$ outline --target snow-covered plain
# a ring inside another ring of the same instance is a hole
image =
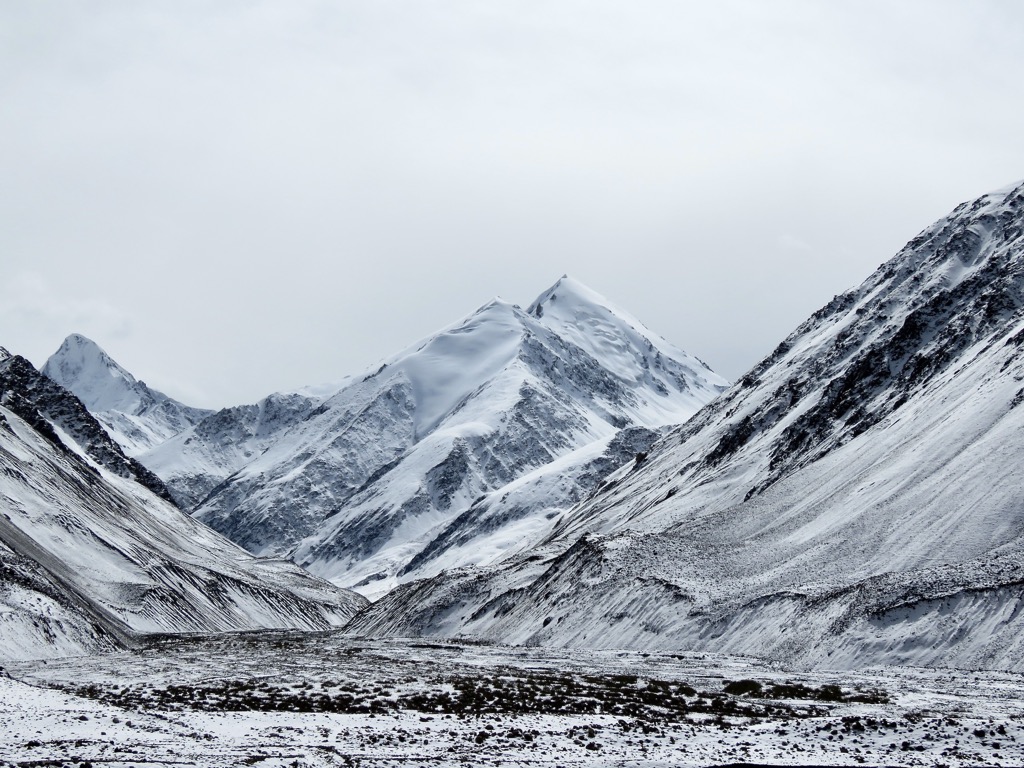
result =
[[[855,673],[796,673],[749,658],[707,654],[563,651],[406,640],[381,641],[335,634],[255,633],[158,641],[140,650],[82,658],[11,664],[0,681],[0,760],[12,765],[353,766],[429,765],[448,766],[659,766],[764,765],[1013,766],[1024,762],[1024,678],[1013,673],[966,673],[898,667],[863,670]]]

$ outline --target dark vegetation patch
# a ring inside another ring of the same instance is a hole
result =
[[[400,710],[436,715],[471,716],[537,714],[582,715],[609,715],[652,723],[676,722],[690,715],[722,723],[725,718],[811,717],[823,715],[827,710],[814,704],[793,704],[793,700],[824,702],[883,701],[881,692],[845,693],[836,686],[823,686],[816,689],[797,684],[763,686],[755,681],[728,682],[724,691],[699,691],[684,682],[648,679],[626,674],[600,675],[512,670],[489,675],[456,674],[430,678],[400,678],[362,682],[326,680],[315,683],[304,681],[281,682],[268,679],[240,679],[171,684],[137,683],[127,686],[92,684],[77,688],[77,694],[129,709],[173,711],[262,711],[382,714]]]
[[[730,695],[767,699],[802,700],[811,700],[832,703],[851,703],[884,704],[889,702],[889,698],[885,691],[875,689],[844,691],[838,684],[824,684],[816,688],[800,683],[789,682],[764,685],[758,681],[749,679],[726,681],[723,692]]]

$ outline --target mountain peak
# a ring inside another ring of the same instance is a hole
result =
[[[609,353],[620,354],[629,350],[646,349],[669,358],[688,361],[694,370],[699,370],[706,384],[722,391],[728,382],[712,372],[709,367],[697,358],[693,357],[651,330],[632,314],[623,310],[580,281],[568,275],[564,275],[539,296],[527,309],[527,313],[546,327],[576,343],[598,358],[607,359]]]
[[[74,352],[82,354],[94,355],[103,358],[110,359],[106,352],[95,342],[91,339],[79,333],[72,333],[67,336],[62,343],[58,351],[67,354]]]
[[[149,387],[117,363],[98,344],[78,333],[69,335],[41,369],[42,373],[76,395],[130,455],[137,455],[196,423],[211,412],[184,405]]]
[[[113,360],[98,344],[81,334],[73,333],[66,338],[58,349],[47,361],[41,370],[45,375],[75,393],[91,411],[104,411],[117,408],[125,409],[126,399],[137,400],[139,395],[135,392],[139,383],[134,376]]]
[[[98,360],[110,367],[121,370],[127,375],[131,375],[114,361],[105,350],[93,340],[81,334],[73,333],[66,337],[57,351],[50,359],[58,358],[70,361],[75,359],[86,360]]]
[[[221,475],[193,510],[195,516],[259,554],[284,554],[325,576],[376,594],[428,568],[453,567],[473,559],[505,556],[547,529],[556,512],[574,504],[600,477],[646,450],[664,425],[684,421],[720,392],[725,383],[684,352],[668,352],[669,346],[578,281],[565,275],[539,297],[533,315],[498,297],[389,359],[325,401],[240,468]],[[502,502],[489,513],[476,503],[491,493]],[[506,505],[504,488],[521,480],[525,483]],[[182,461],[180,478],[194,466]],[[224,451],[211,440],[212,457]],[[475,537],[487,535],[486,546]]]
[[[514,309],[514,305],[499,296],[495,296],[491,300],[486,302],[479,307],[467,317],[475,317],[481,315],[492,313],[498,313],[500,314],[509,313]]]
[[[611,305],[605,298],[581,282],[564,273],[553,285],[539,295],[535,301],[528,307],[527,313],[541,319],[546,311],[557,302],[560,307],[568,306],[570,308],[586,305],[602,307],[611,310]]]

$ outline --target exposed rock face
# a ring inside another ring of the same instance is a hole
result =
[[[0,403],[30,424],[60,450],[69,451],[75,448],[104,468],[118,476],[135,480],[165,500],[171,500],[171,496],[164,484],[156,475],[133,458],[128,457],[78,398],[48,377],[43,375],[24,357],[7,355],[6,359],[0,360]],[[58,436],[57,428],[70,438],[67,444]]]
[[[139,459],[163,479],[180,507],[187,510],[194,510],[227,478],[263,453],[286,431],[308,417],[323,400],[318,397],[293,393],[275,393],[255,404],[226,408],[208,416],[192,427],[179,433],[141,455]]]

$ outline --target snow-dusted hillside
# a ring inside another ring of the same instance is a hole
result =
[[[400,575],[404,577],[414,573],[419,578],[435,575],[454,566],[491,564],[528,548],[549,533],[554,520],[569,507],[586,497],[610,473],[648,450],[660,435],[659,431],[643,427],[627,427],[606,438],[592,442],[476,499],[468,509],[449,523],[405,567]]]
[[[77,333],[66,338],[59,348],[47,361],[41,370],[44,374],[77,396],[123,448],[128,455],[135,457],[195,424],[212,412],[187,406],[149,387],[118,364],[93,341]]]
[[[127,456],[121,447],[88,411],[80,399],[48,377],[39,372],[27,359],[7,353],[0,356],[0,403],[20,416],[61,449],[70,448],[84,455],[113,474],[137,481],[162,498],[170,500],[171,496],[165,485],[157,476],[136,460]]]
[[[230,476],[263,453],[290,428],[309,416],[324,399],[320,396],[297,393],[275,393],[254,404],[223,409],[206,417],[196,424],[140,455],[139,460],[164,480],[176,502],[184,509],[192,510],[198,507],[215,488]]]
[[[95,435],[107,435],[72,394],[64,392],[64,401],[54,395],[59,386],[37,372],[32,378],[23,369],[28,361],[7,355],[0,366],[0,657],[48,656],[91,651],[121,644],[137,633],[222,631],[267,628],[323,629],[342,624],[366,602],[359,595],[336,588],[285,561],[257,559],[155,495],[128,472],[120,472],[127,460],[115,445],[94,442]]]
[[[595,472],[605,473],[650,445],[654,435],[644,431],[615,442],[619,429],[635,426],[654,428],[681,422],[725,388],[725,382],[700,361],[679,350],[575,280],[563,277],[526,310],[498,299],[492,301],[459,322],[384,362],[269,437],[265,449],[210,492],[195,510],[195,516],[257,554],[291,554],[301,565],[336,582],[375,595],[416,574],[421,564],[429,573],[451,565],[497,558],[546,533],[555,514],[576,501],[595,484]],[[173,441],[144,459],[167,478]],[[550,465],[559,474],[544,480],[536,475]],[[478,533],[488,537],[485,549],[473,544]],[[524,494],[524,482],[546,491]],[[524,503],[502,503],[513,496]]]
[[[0,661],[18,659],[51,658],[105,652],[121,647],[121,635],[92,612],[88,603],[72,591],[55,582],[47,571],[32,559],[20,555],[0,541]],[[0,528],[5,528],[6,520],[0,517]]]
[[[510,642],[587,646],[711,650],[757,654],[806,665],[845,666],[888,662],[1019,668],[1024,590],[1024,284],[1024,184],[966,203],[923,232],[858,288],[836,298],[802,325],[729,391],[656,445],[647,457],[620,469],[585,503],[562,518],[542,545],[497,568],[464,570],[400,588],[359,616],[351,628],[370,633],[470,635]]]

